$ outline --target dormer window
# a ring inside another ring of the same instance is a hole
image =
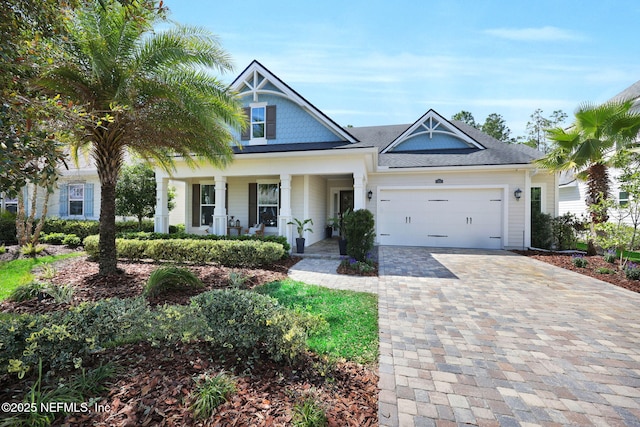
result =
[[[251,107],[251,139],[261,138],[265,138],[265,107]]]
[[[268,140],[276,139],[276,106],[263,103],[253,103],[248,106],[244,110],[248,120],[248,127],[242,132],[241,139],[244,141],[249,141],[250,145],[266,144]]]

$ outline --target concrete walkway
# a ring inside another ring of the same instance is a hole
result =
[[[563,425],[640,426],[640,295],[542,262],[503,251],[443,250],[423,248],[379,247],[380,276],[378,280],[380,343],[379,422],[381,426],[449,426],[461,425],[504,426]],[[292,268],[290,276],[297,280],[339,288],[376,291],[376,278],[335,277],[331,270],[340,261],[305,259]]]

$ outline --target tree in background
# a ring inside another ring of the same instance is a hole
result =
[[[526,136],[518,138],[519,142],[529,146],[545,153],[549,151],[551,142],[547,139],[547,130],[558,127],[560,127],[567,117],[567,114],[560,110],[556,110],[548,117],[543,117],[543,109],[537,109],[530,115],[530,121],[527,122],[526,128],[528,132]]]
[[[451,117],[452,120],[460,121],[465,123],[468,125],[473,127],[477,129],[480,129],[481,127],[475,120],[472,113],[464,110],[462,110]]]
[[[121,216],[133,216],[137,218],[139,223],[139,229],[142,230],[142,222],[144,218],[151,218],[155,215],[156,201],[156,191],[157,185],[154,170],[147,165],[140,163],[132,165],[125,165],[122,169],[116,187],[116,215]],[[170,189],[168,197],[168,207],[171,211],[175,206],[173,200],[175,197],[175,192]]]
[[[17,239],[20,245],[36,244],[46,216],[46,203],[58,179],[58,168],[64,165],[64,157],[60,141],[68,127],[67,121],[62,120],[63,112],[67,107],[56,100],[41,96],[30,82],[41,73],[44,66],[54,58],[53,47],[64,35],[63,23],[59,18],[59,9],[63,6],[73,7],[76,1],[46,0],[0,0],[2,15],[0,22],[0,165],[0,195],[10,198],[17,197],[18,207],[16,218]],[[40,191],[44,191],[43,211],[37,213],[37,200]],[[36,216],[41,218],[34,230],[33,224]],[[29,184],[29,198],[25,199],[25,190]],[[27,203],[30,207],[27,215]]]
[[[54,63],[40,83],[52,93],[58,93],[74,104],[83,105],[87,113],[81,124],[78,142],[72,145],[73,152],[85,148],[89,150],[96,164],[101,186],[99,275],[118,274],[115,240],[115,207],[116,185],[127,147],[146,161],[154,160],[170,171],[176,156],[181,157],[194,167],[196,160],[206,160],[215,166],[223,166],[232,160],[233,128],[239,129],[245,125],[245,118],[239,102],[224,83],[215,78],[207,68],[223,72],[232,70],[230,58],[213,35],[204,29],[175,25],[163,31],[153,27],[166,22],[166,8],[154,0],[141,0],[124,4],[114,1],[86,0],[79,8],[69,11],[64,20],[68,25],[68,39],[60,44],[62,60]]]
[[[538,165],[554,171],[574,170],[579,178],[587,180],[587,197],[586,202],[590,209],[592,224],[606,222],[608,217],[605,211],[591,207],[603,205],[602,201],[609,197],[609,184],[608,167],[612,162],[616,153],[628,149],[635,141],[640,130],[640,114],[631,110],[634,102],[629,101],[612,101],[601,105],[585,104],[577,108],[573,125],[567,130],[558,127],[548,131],[549,138],[552,143],[551,149],[546,156],[537,161]],[[589,241],[589,253],[596,253],[592,237]]]
[[[507,143],[511,143],[516,142],[510,136],[511,131],[506,125],[504,118],[500,114],[492,113],[486,118],[484,123],[481,128],[482,131],[500,141]]]
[[[455,114],[450,118],[453,120],[461,121],[473,127],[482,131],[500,141],[507,143],[512,143],[516,141],[510,137],[511,130],[506,125],[504,118],[500,114],[492,113],[487,117],[482,125],[476,122],[472,113],[464,110],[463,110]]]

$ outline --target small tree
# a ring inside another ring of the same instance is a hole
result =
[[[153,169],[143,163],[133,165],[123,166],[116,187],[116,215],[121,216],[133,216],[137,218],[139,223],[139,228],[142,229],[142,222],[144,218],[150,218],[155,215],[156,201],[156,189],[157,185]],[[171,211],[175,206],[173,200],[175,197],[175,193],[171,188],[168,194],[168,207]]]
[[[365,262],[367,254],[372,250],[375,236],[373,213],[365,209],[359,209],[346,216],[345,221],[345,225],[347,244],[347,255],[358,261]]]

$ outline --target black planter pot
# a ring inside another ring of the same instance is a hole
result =
[[[345,239],[340,239],[339,242],[339,251],[340,255],[347,255],[347,240]]]
[[[304,253],[305,243],[305,238],[296,238],[296,245],[297,253]]]
[[[333,228],[331,226],[327,226],[325,229],[325,238],[331,238],[333,233]]]

